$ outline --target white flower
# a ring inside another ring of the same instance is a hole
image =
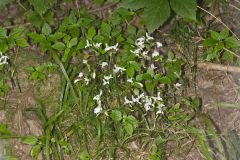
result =
[[[128,81],[126,82],[133,83],[133,79],[131,78],[126,80]]]
[[[87,64],[88,61],[87,60],[83,60],[83,63],[86,64]]]
[[[97,116],[101,113],[102,109],[101,104],[101,100],[102,90],[100,90],[100,93],[98,95],[94,96],[93,100],[97,101],[97,106],[94,110],[94,112]]]
[[[125,68],[119,67],[115,64],[114,67],[113,72],[114,70],[114,73],[122,72],[126,70]]]
[[[158,108],[160,109],[155,113],[158,114],[163,114],[163,113],[162,109]]]
[[[75,82],[73,83],[76,83],[82,80],[83,74],[84,73],[80,72],[77,77],[79,77],[73,81]]]
[[[159,56],[159,52],[156,50],[155,49],[152,55],[152,58]]]
[[[100,101],[100,99],[102,95],[102,90],[100,90],[100,93],[98,95],[94,96],[93,100]]]
[[[183,85],[179,83],[177,83],[173,85],[177,88]]]
[[[94,110],[94,112],[97,116],[101,113],[102,109],[101,105],[98,105]]]
[[[79,78],[83,77],[83,73],[81,71],[78,75]]]
[[[145,56],[148,54],[148,51],[145,51],[142,53],[144,57]]]
[[[86,40],[86,43],[85,48],[87,48],[91,46],[90,42],[88,41],[90,40]]]
[[[160,48],[164,45],[160,42],[156,42],[157,46],[157,48]]]
[[[154,38],[150,36],[148,35],[150,34],[146,33],[146,37],[147,41],[151,40],[155,39]]]
[[[143,87],[143,84],[139,82],[136,82],[136,84],[137,84],[141,87]]]
[[[93,79],[97,78],[96,77],[96,72],[94,71],[92,75]]]
[[[144,46],[145,41],[145,37],[142,37],[138,38],[135,42],[135,43],[140,49],[142,49],[146,46]]]
[[[102,62],[101,64],[101,68],[105,68],[103,67],[108,66],[108,63],[106,62]]]
[[[129,105],[133,104],[133,101],[128,100],[125,95],[124,99],[125,101],[124,102],[125,106],[127,104],[131,104]]]
[[[8,57],[3,55],[1,51],[0,52],[0,65],[8,64],[8,61],[6,60],[10,59]]]
[[[114,46],[108,46],[108,44],[104,44],[106,45],[105,50],[106,51],[113,50],[117,51],[118,49],[117,50],[118,44],[117,42]]]
[[[93,46],[97,48],[101,47],[102,43],[94,43]]]
[[[136,55],[139,55],[141,53],[142,49],[140,48],[137,49],[133,51],[134,50],[130,50],[130,52]]]
[[[82,80],[80,79],[76,79],[75,78],[74,83],[76,83],[80,81]]]
[[[105,85],[109,84],[109,80],[113,78],[111,74],[110,76],[104,76],[103,83],[103,85]]]
[[[155,113],[158,114],[163,114],[162,108],[166,105],[162,104],[160,104],[157,112]]]
[[[89,84],[90,80],[89,78],[85,77],[84,80],[87,86]]]
[[[162,97],[160,96],[160,92],[158,92],[156,100],[159,101],[163,101]]]
[[[138,96],[136,99],[133,95],[132,97],[132,101],[135,103],[142,104],[140,101],[141,97]]]
[[[144,107],[146,111],[150,110],[152,106],[153,108],[154,104],[152,101],[152,99],[147,96],[146,95],[145,99],[144,103],[145,101],[144,106]]]
[[[150,66],[152,69],[156,69],[157,67],[156,68],[154,64],[150,64],[152,65]]]

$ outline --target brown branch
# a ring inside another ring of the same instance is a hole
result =
[[[203,63],[198,63],[197,67],[201,69],[212,70],[216,70],[220,71],[229,72],[240,73],[240,67],[232,66],[227,66],[219,64],[217,64],[206,62],[201,62]]]
[[[102,7],[89,10],[90,13],[101,12],[99,11],[105,10],[109,8],[113,7],[117,5],[117,3],[110,3],[112,4],[108,4],[103,6]]]

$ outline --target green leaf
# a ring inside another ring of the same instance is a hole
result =
[[[65,44],[61,42],[56,42],[53,46],[52,44],[52,48],[57,50],[61,51],[65,49]]]
[[[0,8],[2,8],[9,3],[15,1],[13,0],[0,0]]]
[[[16,39],[16,44],[21,47],[25,47],[29,46],[29,45],[26,39],[24,38],[18,38],[20,39]]]
[[[125,123],[127,123],[132,124],[135,129],[138,125],[138,120],[133,116],[131,115],[127,117],[125,121]]]
[[[5,134],[6,135],[11,134],[11,131],[7,129],[7,126],[2,124],[0,124],[0,135]],[[2,85],[4,85],[3,83]]]
[[[94,27],[90,27],[87,34],[87,39],[91,40],[96,34],[96,31]]]
[[[176,0],[170,0],[170,4],[172,9],[176,12],[176,14],[184,18],[188,18],[194,20],[196,20],[196,15],[197,5],[196,0],[180,0],[182,1]]]
[[[30,145],[34,145],[37,144],[38,140],[39,139],[33,136],[30,136],[26,138],[23,140],[23,143]]]
[[[31,5],[33,5],[34,9],[41,15],[47,12],[47,10],[51,8],[53,5],[54,4],[56,3],[56,0],[28,0]]]
[[[164,76],[160,78],[159,81],[164,84],[172,84],[172,82],[170,78],[166,76]]]
[[[205,39],[203,43],[204,47],[210,47],[215,46],[218,41],[217,41],[212,38],[208,38],[206,39]]]
[[[73,46],[77,45],[78,41],[78,38],[76,37],[72,39],[71,39],[69,43],[67,45],[68,48],[72,48]]]
[[[221,38],[224,39],[228,37],[229,35],[229,31],[226,27],[225,29],[223,29],[220,33]]]
[[[110,117],[112,118],[114,122],[118,122],[122,120],[122,113],[121,112],[117,110],[113,110],[111,113]]]
[[[108,23],[104,22],[102,22],[101,27],[101,33],[104,35],[109,36],[111,32],[111,27]]]
[[[4,28],[0,27],[0,39],[5,38],[7,38],[7,30]]]
[[[211,38],[212,38],[217,41],[223,40],[222,39],[222,38],[220,34],[221,33],[219,33],[215,31],[210,31]]]
[[[47,36],[51,34],[52,31],[51,28],[48,23],[44,23],[43,27],[42,28],[42,33]]]
[[[9,37],[14,38],[12,39],[16,39],[19,38],[22,34],[24,30],[24,28],[22,27],[16,27],[18,28],[14,28],[13,31],[12,29],[9,35]]]
[[[36,145],[31,149],[31,153],[30,153],[32,157],[37,157],[39,154],[41,150],[42,146],[40,145]]]
[[[121,7],[122,7],[134,10],[146,7],[149,3],[152,3],[147,1],[149,0],[124,0],[121,5]]]
[[[128,67],[126,71],[128,76],[128,77],[132,78],[134,76],[135,70],[134,72],[134,67],[130,66],[131,67]]]
[[[127,133],[127,134],[132,135],[133,131],[134,130],[132,125],[129,123],[125,123],[124,126],[124,128]]]
[[[47,40],[54,42],[64,37],[64,33],[60,32],[58,32],[54,33],[54,34],[49,36]]]
[[[80,41],[77,46],[77,50],[79,50],[85,48],[86,44],[86,41],[84,40],[80,40]]]
[[[169,0],[151,0],[154,2],[150,2],[148,6],[144,11],[143,19],[147,28],[149,32],[150,33],[151,33],[159,27],[169,18],[170,14],[170,7],[168,1]]]
[[[225,41],[227,48],[236,48],[240,47],[240,41],[236,39],[236,38],[232,36],[233,37],[229,37],[225,39]]]

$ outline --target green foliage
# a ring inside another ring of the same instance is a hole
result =
[[[196,15],[197,5],[195,0],[184,0],[180,2],[181,1],[175,0],[129,0],[125,0],[122,2],[122,6],[133,10],[137,10],[142,8],[144,9],[143,14],[143,19],[146,26],[149,32],[151,33],[155,30],[161,26],[169,19],[170,15],[171,9],[178,15],[184,18],[190,19],[192,20],[196,20]]]
[[[0,8],[2,8],[6,6],[8,4],[14,1],[15,0],[1,0],[0,3]]]
[[[47,12],[47,10],[51,8],[57,1],[55,0],[28,0],[29,2],[40,15],[42,15]]]
[[[234,57],[239,58],[234,52],[236,52],[240,46],[240,42],[233,36],[230,35],[228,29],[225,29],[220,32],[212,31],[210,31],[210,37],[206,38],[203,43],[204,47],[206,47],[206,59],[207,61],[216,60],[224,59],[233,63]]]

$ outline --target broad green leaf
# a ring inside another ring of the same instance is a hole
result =
[[[222,39],[222,38],[220,34],[221,33],[219,33],[215,31],[210,31],[211,38],[212,38],[217,41],[223,40]]]
[[[132,124],[135,129],[138,125],[138,120],[133,116],[131,115],[127,117],[125,121],[127,123],[128,123]]]
[[[223,29],[220,33],[221,38],[224,39],[228,37],[229,35],[229,31],[226,27],[225,29]]]
[[[10,129],[9,131],[6,125],[0,124],[0,135],[4,134],[8,135],[6,134],[11,134],[11,133]],[[2,81],[2,86],[0,86],[1,88],[5,86],[4,85]]]
[[[208,38],[204,40],[203,45],[206,47],[210,47],[215,46],[218,41],[217,41],[212,38]]]
[[[61,42],[56,42],[53,46],[52,44],[52,48],[57,50],[61,51],[65,49],[65,44]]]
[[[34,9],[41,15],[47,12],[47,10],[51,8],[53,5],[54,4],[58,1],[56,0],[28,0],[31,5],[33,5]]]
[[[230,48],[236,48],[240,47],[240,41],[236,39],[236,38],[232,36],[233,37],[229,37],[225,39],[226,46]]]
[[[18,38],[20,39],[16,39],[16,44],[21,47],[25,47],[29,46],[29,45],[26,39],[24,38]]]
[[[52,31],[50,26],[48,25],[50,24],[45,23],[42,28],[42,33],[47,36],[51,34]]]
[[[146,7],[149,3],[152,3],[147,0],[124,0],[123,2],[122,0],[121,6],[125,8],[132,9],[134,10]]]
[[[77,50],[79,50],[85,48],[86,44],[86,41],[84,40],[80,40],[77,46]]]
[[[134,72],[134,67],[130,66],[131,67],[128,67],[126,71],[128,76],[128,77],[132,78],[134,76],[135,70]]]
[[[37,138],[33,136],[30,136],[26,138],[23,140],[23,143],[30,145],[34,145],[38,142],[38,138]]]
[[[110,117],[112,118],[114,122],[118,122],[122,120],[122,113],[121,112],[117,110],[113,110],[111,113]]]
[[[176,14],[184,18],[188,18],[194,20],[196,19],[196,15],[197,5],[196,0],[170,0],[170,4],[172,9],[176,12]]]
[[[7,38],[7,30],[4,28],[0,27],[0,39],[5,38]]]
[[[87,39],[91,40],[96,34],[96,31],[94,27],[90,27],[87,34]]]
[[[57,32],[53,34],[48,37],[48,40],[54,42],[64,37],[64,33],[60,32]]]
[[[104,22],[102,22],[101,27],[101,33],[104,35],[109,36],[111,32],[111,27],[108,23]]]
[[[124,128],[127,133],[127,134],[132,135],[134,128],[133,130],[133,125],[129,123],[125,123],[124,126]]]
[[[36,145],[31,149],[31,153],[30,153],[32,157],[37,157],[39,154],[41,150],[42,146],[40,145]]]
[[[78,41],[78,38],[76,37],[72,39],[71,39],[69,43],[67,45],[68,48],[72,48],[73,46],[77,45]]]
[[[159,81],[164,84],[172,84],[172,82],[170,78],[166,76],[164,76],[160,78]]]
[[[149,32],[150,33],[151,33],[158,28],[169,18],[170,14],[170,7],[168,1],[169,0],[152,0],[152,1],[148,6],[146,9],[144,9],[143,19],[147,28]]]
[[[13,31],[12,29],[9,35],[9,37],[13,38],[14,39],[19,38],[22,34],[24,30],[24,28],[22,27],[16,27],[18,28],[14,28]]]

